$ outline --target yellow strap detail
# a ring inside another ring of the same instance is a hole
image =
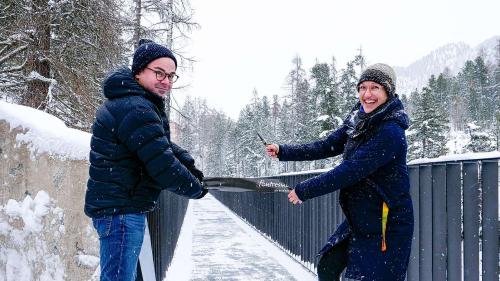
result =
[[[386,203],[384,202],[383,201],[382,212],[382,244],[381,251],[384,252],[385,252],[387,248],[386,243],[386,231],[387,221],[388,217],[389,209]]]

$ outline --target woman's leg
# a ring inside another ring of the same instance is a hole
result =
[[[318,264],[317,272],[319,281],[339,281],[341,274],[347,265],[347,258],[348,242],[348,238],[342,242],[334,247],[329,251],[322,256]]]

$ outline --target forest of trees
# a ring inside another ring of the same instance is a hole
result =
[[[280,162],[272,160],[265,155],[263,146],[257,135],[257,131],[270,143],[304,143],[324,137],[330,132],[340,127],[347,114],[357,102],[356,84],[361,71],[365,66],[365,60],[360,53],[339,70],[333,58],[331,63],[317,63],[306,72],[299,56],[292,59],[290,71],[287,76],[287,95],[259,96],[257,90],[253,90],[253,99],[240,112],[238,120],[232,120],[220,112],[209,108],[204,100],[188,98],[181,111],[184,116],[176,118],[181,128],[180,144],[184,146],[196,156],[208,175],[241,176],[265,176],[279,173],[300,171],[332,167],[340,158],[305,162]],[[496,62],[486,63],[480,55],[474,61],[467,61],[458,74],[452,76],[447,68],[437,76],[431,76],[423,89],[415,89],[411,94],[400,96],[410,117],[410,127],[407,132],[409,148],[409,160],[420,158],[432,158],[451,153],[486,152],[500,149],[500,41],[496,48]],[[465,144],[453,145],[457,135],[466,139]]]
[[[497,46],[496,62],[488,66],[481,56],[472,61],[467,61],[459,73],[453,77],[447,70],[437,76],[431,76],[426,86],[403,99],[411,119],[411,125],[408,133],[409,151],[410,159],[438,157],[449,152],[446,145],[455,132],[462,132],[469,138],[465,147],[456,149],[451,153],[478,152],[486,152],[499,150],[500,146],[500,41]]]
[[[122,65],[126,66],[139,38],[149,38],[167,46],[175,52],[181,67],[188,66],[192,59],[183,55],[182,49],[185,39],[198,24],[193,21],[193,15],[188,0],[2,0],[0,4],[0,99],[33,107],[50,113],[60,118],[73,128],[89,131],[97,108],[102,102],[101,83],[108,71]]]
[[[200,26],[193,20],[193,12],[187,0],[3,0],[0,5],[0,99],[37,108],[58,117],[71,127],[89,132],[96,109],[103,102],[101,83],[107,72],[119,66],[128,64],[139,38],[150,38],[174,50],[183,71],[194,62],[182,49],[192,30]],[[235,176],[262,176],[280,173],[332,167],[339,158],[317,161],[280,163],[265,156],[263,146],[257,136],[257,131],[270,143],[303,143],[324,137],[330,132],[340,127],[346,115],[357,102],[356,84],[360,73],[366,66],[361,52],[342,67],[338,67],[334,58],[329,62],[318,62],[310,68],[304,66],[299,56],[292,58],[289,73],[282,73],[286,80],[286,94],[278,93],[270,97],[259,95],[258,90],[253,89],[253,99],[240,112],[239,119],[233,120],[223,113],[210,108],[203,99],[189,97],[182,106],[168,107],[164,110],[176,109],[171,116],[179,128],[178,143],[191,152],[206,175]],[[409,143],[409,159],[439,156],[443,154],[500,150],[500,41],[496,49],[496,60],[488,63],[480,56],[471,61],[467,61],[457,75],[448,70],[436,76],[431,76],[426,86],[401,97],[410,116],[411,126],[407,132]],[[458,135],[466,136],[466,145],[450,145]]]

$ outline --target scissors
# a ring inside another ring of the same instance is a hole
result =
[[[257,132],[256,132],[258,136],[264,145],[265,146],[269,145],[268,144],[261,135]]]

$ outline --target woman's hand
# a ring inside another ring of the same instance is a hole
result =
[[[300,200],[295,192],[295,190],[290,190],[288,196],[288,198],[289,202],[290,202],[295,205],[298,204],[302,204],[302,201]]]
[[[269,144],[267,145],[266,146],[266,152],[268,156],[275,158],[277,158],[279,151],[279,146],[276,144]]]

